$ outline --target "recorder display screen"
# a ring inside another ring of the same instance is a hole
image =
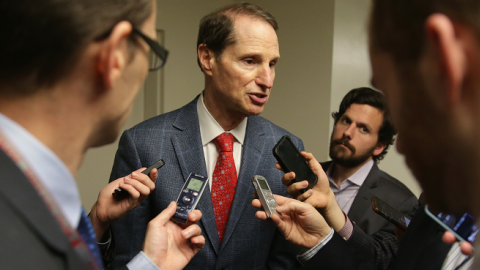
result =
[[[268,190],[269,188],[265,180],[258,179],[258,181],[260,185],[261,189],[265,189]]]
[[[187,189],[190,189],[198,192],[201,189],[203,182],[202,180],[197,180],[199,179],[192,178],[190,181],[190,182],[187,187]]]

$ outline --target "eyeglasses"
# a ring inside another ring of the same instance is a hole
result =
[[[168,51],[164,48],[156,41],[143,34],[142,32],[134,27],[133,29],[133,33],[135,33],[145,40],[145,42],[149,45],[151,49],[149,55],[149,71],[155,71],[161,68],[165,65],[168,55]]]
[[[132,29],[133,33],[137,34],[149,45],[151,49],[148,56],[149,62],[149,71],[155,71],[161,68],[165,65],[168,54],[168,51],[164,48],[156,41],[143,34],[141,31],[134,27]],[[106,38],[110,35],[112,30],[111,30],[101,35],[94,40],[102,40]]]

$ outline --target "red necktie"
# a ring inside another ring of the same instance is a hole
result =
[[[212,199],[220,244],[222,241],[223,237],[228,220],[230,210],[235,192],[235,188],[237,183],[237,176],[236,169],[233,157],[233,135],[229,133],[224,133],[213,139],[219,151],[219,154],[212,178]]]

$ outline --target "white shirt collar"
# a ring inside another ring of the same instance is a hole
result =
[[[351,176],[347,179],[345,180],[349,180],[352,183],[358,186],[361,186],[370,172],[374,164],[373,158],[367,162],[358,170]],[[333,181],[331,178],[331,174],[335,164],[336,163],[332,162],[327,171],[326,174],[328,178],[332,183]]]
[[[74,178],[64,163],[47,147],[24,128],[1,113],[0,114],[0,130],[6,138],[14,147],[25,161],[41,183],[50,193],[69,224],[73,228],[77,227],[80,219],[81,211],[81,202],[77,186]]]
[[[225,132],[223,129],[213,117],[207,109],[204,103],[203,95],[203,91],[199,97],[197,103],[197,112],[199,119],[200,130],[202,142],[203,147],[214,139],[219,135]],[[246,132],[246,128],[248,119],[247,116],[237,127],[227,132],[232,134],[239,143],[243,145],[244,140]]]

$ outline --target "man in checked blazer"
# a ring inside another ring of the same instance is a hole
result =
[[[158,213],[165,209],[171,200],[176,200],[189,174],[194,173],[207,176],[211,179],[219,152],[213,141],[219,135],[225,132],[231,133],[234,137],[233,153],[238,179],[222,242],[219,238],[211,191],[214,181],[205,190],[197,206],[203,215],[199,224],[206,239],[205,247],[187,264],[187,269],[290,269],[295,266],[298,249],[284,239],[272,224],[262,222],[255,218],[255,210],[250,203],[255,191],[250,179],[255,175],[263,175],[274,193],[286,195],[286,189],[281,180],[283,174],[275,168],[276,161],[272,153],[272,148],[283,135],[289,135],[299,149],[303,150],[303,141],[258,115],[262,112],[271,92],[275,76],[275,67],[280,56],[276,32],[277,24],[273,16],[258,6],[242,3],[224,7],[204,17],[200,24],[198,40],[198,62],[205,77],[205,87],[202,93],[187,105],[177,110],[149,119],[127,131],[121,137],[112,172],[111,180],[135,168],[149,165],[160,159],[164,159],[166,165],[160,169],[155,190],[139,207],[112,225],[116,246],[115,265],[122,265],[141,249],[148,222]]]

